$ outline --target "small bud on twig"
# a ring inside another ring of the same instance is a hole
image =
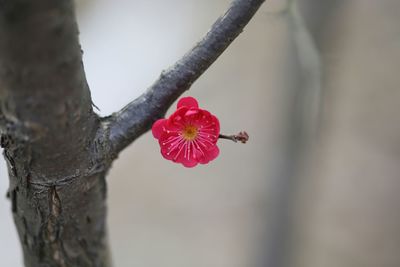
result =
[[[219,137],[221,139],[227,139],[232,141],[236,143],[238,141],[244,144],[249,140],[249,136],[246,131],[241,131],[243,132],[240,132],[236,135],[226,135],[220,134]]]

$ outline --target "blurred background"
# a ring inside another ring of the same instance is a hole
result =
[[[400,0],[303,0],[287,2],[283,0],[268,0],[234,43],[186,94],[196,97],[202,106],[219,116],[222,132],[229,134],[247,130],[251,140],[245,145],[219,140],[221,155],[210,164],[187,169],[162,159],[157,143],[148,132],[121,154],[108,175],[109,232],[114,264],[121,267],[339,267],[400,267]],[[105,116],[116,111],[143,92],[158,76],[162,70],[171,65],[199,40],[228,5],[229,0],[155,0],[151,1],[127,0],[81,0],[76,2],[86,71],[94,102]],[[1,266],[22,267],[21,253],[6,194],[8,179],[4,160],[0,160],[0,250]]]

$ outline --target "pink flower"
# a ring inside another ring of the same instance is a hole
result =
[[[216,143],[217,143],[220,132],[219,120],[209,112],[198,107],[197,99],[191,97],[185,97],[178,100],[177,109],[168,119],[161,119],[155,122],[152,127],[153,136],[158,139],[163,157],[177,163],[181,163],[186,167],[195,167],[198,163],[205,164],[216,158],[219,154],[219,150]]]

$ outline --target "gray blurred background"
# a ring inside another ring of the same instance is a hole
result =
[[[298,8],[282,0],[268,0],[238,39],[198,81],[187,94],[198,98],[200,105],[216,114],[220,118],[222,132],[229,134],[247,129],[252,139],[245,145],[219,140],[221,155],[210,164],[188,169],[165,160],[161,157],[157,143],[150,134],[144,135],[120,155],[108,176],[109,192],[109,232],[115,266],[124,267],[339,267],[400,267],[400,0],[298,0]],[[100,114],[105,115],[117,110],[136,97],[158,77],[159,73],[183,55],[207,30],[228,5],[229,0],[155,0],[151,1],[135,0],[80,0],[77,4],[85,67],[94,102],[101,109]],[[21,252],[12,220],[9,201],[0,197],[0,266],[22,267]],[[4,197],[9,183],[4,160],[0,160],[0,192]]]

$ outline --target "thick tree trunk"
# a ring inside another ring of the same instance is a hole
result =
[[[2,129],[1,145],[9,167],[10,185],[8,195],[12,202],[12,211],[23,248],[25,262],[25,266],[109,266],[106,238],[106,210],[105,201],[106,193],[105,174],[109,166],[101,141],[100,120],[92,111],[92,104],[83,69],[77,29],[72,2],[55,0],[7,0],[0,3],[0,122]]]
[[[234,0],[226,13],[217,20],[201,42],[166,72],[140,97],[115,114],[106,118],[100,118],[92,111],[92,103],[83,68],[77,28],[72,0],[0,0],[0,124],[1,144],[9,167],[10,185],[8,195],[11,200],[14,218],[23,248],[25,265],[29,267],[90,267],[106,267],[110,265],[106,234],[106,189],[105,176],[113,160],[120,151],[149,129],[155,120],[163,116],[168,108],[218,57],[240,33],[265,0]]]

